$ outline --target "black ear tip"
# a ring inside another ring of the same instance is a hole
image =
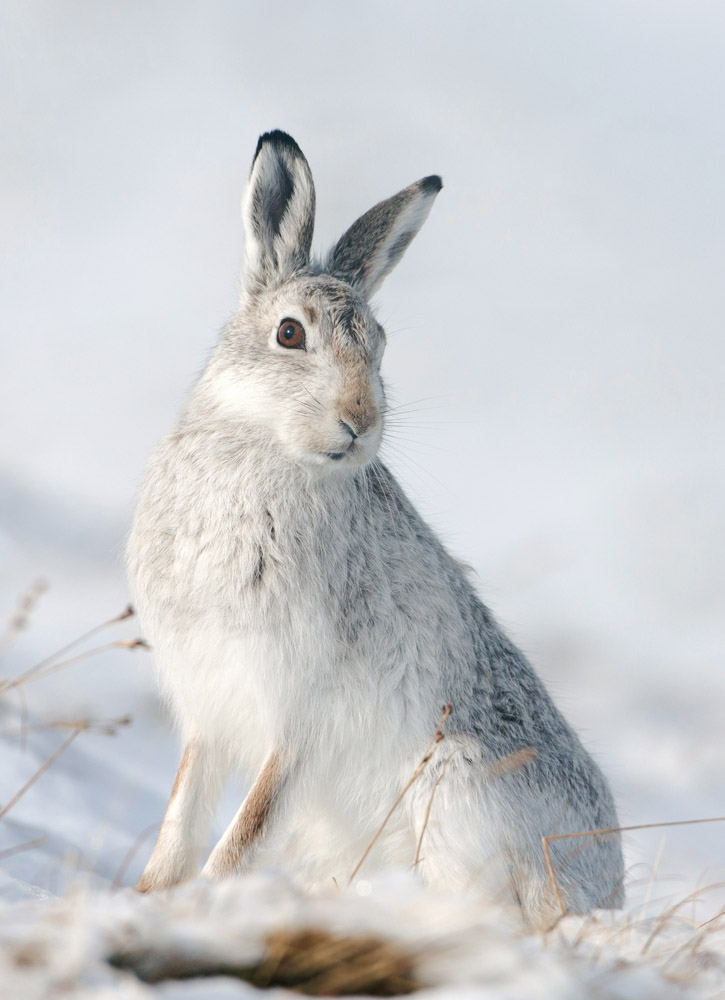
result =
[[[294,155],[301,156],[303,155],[296,141],[288,134],[281,130],[277,129],[265,133],[260,136],[258,141],[253,160],[253,164],[265,144],[270,143],[282,148],[286,149]]]
[[[442,178],[437,175],[431,175],[420,180],[420,185],[423,192],[427,194],[437,194],[442,189],[443,185]]]

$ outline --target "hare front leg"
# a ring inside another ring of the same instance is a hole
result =
[[[202,875],[214,879],[220,879],[240,872],[251,863],[251,858],[268,825],[272,815],[277,809],[280,795],[289,770],[281,753],[273,752],[267,758],[257,778],[231,823],[209,857],[202,871]]]
[[[157,840],[150,859],[136,887],[138,891],[149,892],[174,885],[193,875],[207,837],[211,816],[219,800],[229,766],[216,749],[198,738],[192,738],[186,744]]]

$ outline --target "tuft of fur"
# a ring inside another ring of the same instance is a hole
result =
[[[618,825],[607,782],[551,700],[537,675],[482,604],[460,566],[426,525],[377,454],[384,424],[385,396],[379,370],[386,337],[367,302],[423,224],[442,183],[428,176],[371,209],[343,235],[323,265],[309,258],[316,201],[310,168],[296,143],[283,132],[261,136],[244,200],[245,268],[240,306],[221,338],[174,429],[157,447],[146,470],[128,546],[128,577],[145,633],[154,648],[160,684],[185,739],[186,750],[156,847],[139,886],[147,890],[169,885],[193,875],[224,780],[234,771],[255,784],[203,871],[211,877],[243,870],[270,851],[306,885],[344,881],[420,757],[436,725],[442,703],[454,703],[445,741],[378,842],[367,865],[411,865],[434,784],[446,768],[430,810],[419,872],[431,886],[476,890],[520,910],[528,926],[546,926],[559,913],[540,846],[542,836]],[[570,913],[622,904],[623,866],[619,839],[615,836],[550,843],[559,889]],[[304,327],[305,343],[293,351],[280,342],[277,331],[290,320]],[[497,761],[525,749],[519,769],[496,768]]]

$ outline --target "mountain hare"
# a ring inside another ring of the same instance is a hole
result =
[[[128,546],[129,581],[145,635],[153,647],[162,689],[182,729],[185,749],[157,843],[137,888],[148,892],[193,876],[208,834],[208,825],[229,774],[240,773],[253,783],[235,818],[210,855],[201,874],[215,879],[246,870],[265,851],[304,885],[344,883],[427,747],[446,702],[454,706],[438,751],[400,804],[366,861],[367,869],[411,865],[430,805],[417,871],[428,884],[451,889],[474,889],[520,908],[528,926],[545,926],[560,912],[542,848],[542,836],[617,826],[614,803],[604,778],[550,699],[541,682],[478,598],[461,567],[426,525],[378,455],[387,406],[380,370],[386,335],[368,303],[425,221],[442,182],[430,175],[375,206],[353,224],[322,263],[310,257],[316,197],[308,163],[292,137],[274,130],[259,139],[243,204],[245,259],[241,305],[214,350],[175,429],[156,449],[146,471]],[[621,905],[623,870],[619,838],[611,835],[551,841],[551,857],[563,906],[575,913]]]

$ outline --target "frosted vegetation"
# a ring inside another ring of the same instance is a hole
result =
[[[278,871],[266,869],[216,885],[199,880],[170,891],[144,897],[131,888],[157,827],[163,799],[153,781],[162,734],[123,715],[113,718],[36,712],[28,707],[32,689],[64,671],[88,672],[108,668],[117,656],[146,656],[144,643],[131,635],[118,638],[134,621],[127,609],[106,624],[1,684],[4,798],[0,817],[9,846],[0,852],[0,978],[9,997],[88,996],[236,997],[257,989],[291,990],[320,995],[394,995],[422,991],[437,996],[543,997],[647,997],[716,996],[725,982],[725,920],[712,904],[702,907],[709,894],[723,895],[721,885],[700,885],[685,896],[670,892],[660,869],[665,840],[646,879],[641,865],[630,868],[628,905],[623,912],[599,911],[587,917],[566,916],[546,935],[523,935],[517,918],[467,894],[445,896],[423,888],[411,870],[376,877],[361,867],[344,886],[332,880],[327,891],[307,898]],[[36,585],[21,602],[5,637],[5,653],[10,661],[44,588]]]

